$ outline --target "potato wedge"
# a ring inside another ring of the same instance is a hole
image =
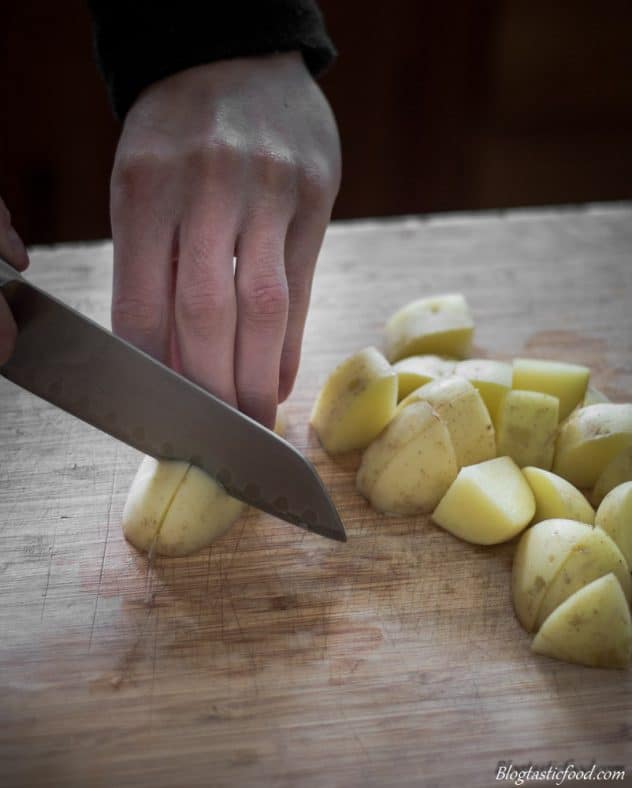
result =
[[[597,507],[606,495],[612,490],[625,482],[632,481],[632,444],[630,444],[612,459],[605,467],[599,476],[596,482],[591,495],[591,499]]]
[[[608,534],[599,528],[590,528],[583,539],[571,548],[558,573],[553,577],[546,590],[536,617],[536,624],[538,628],[551,613],[570,596],[584,586],[596,579],[612,572],[620,583],[628,603],[632,596],[632,580],[626,560],[618,547]]]
[[[542,601],[548,587],[566,560],[571,549],[585,538],[592,526],[566,519],[552,519],[540,522],[525,531],[520,540],[514,558],[512,572],[512,599],[515,612],[522,626],[528,631],[534,631]]]
[[[509,363],[488,359],[468,359],[457,363],[454,374],[464,377],[470,381],[480,393],[490,414],[493,423],[495,423],[499,407],[503,396],[512,386],[512,367]]]
[[[613,668],[626,668],[632,658],[632,623],[628,603],[619,583],[614,574],[610,573],[595,580],[578,590],[557,607],[543,623],[532,644],[532,650],[536,653],[565,661],[594,667]]]
[[[364,448],[370,444],[389,422],[394,414],[397,401],[397,375],[379,351],[373,347],[369,347],[348,358],[335,369],[326,381],[319,394],[312,410],[310,420],[326,452],[333,454]]]
[[[516,464],[508,457],[500,457],[462,468],[433,513],[432,518],[434,522],[465,541],[477,544],[495,544],[510,539],[526,527],[535,512],[535,500],[530,488]]]
[[[547,360],[535,359],[516,358],[513,362],[513,372],[512,385],[514,389],[535,391],[557,397],[559,401],[559,420],[565,419],[577,405],[583,401],[587,389],[590,371],[587,367],[579,365]]]
[[[456,365],[455,361],[434,355],[418,355],[405,358],[392,365],[398,377],[398,402],[416,389],[432,380],[452,375]]]
[[[392,315],[385,326],[386,355],[390,362],[394,362],[408,356],[424,354],[434,354],[456,358],[466,358],[470,351],[474,326],[465,298],[460,294],[445,294],[421,299],[411,302]]]
[[[427,402],[417,402],[398,412],[384,431],[365,451],[357,474],[357,489],[368,499],[372,506],[380,511],[401,514],[412,514],[431,511],[454,479],[457,473],[456,458],[447,427]]]
[[[552,467],[558,423],[558,411],[559,403],[556,397],[536,391],[510,390],[503,396],[498,411],[496,422],[496,433],[497,451],[500,456],[510,456],[518,466],[535,466],[547,469]]]
[[[533,519],[534,523],[551,519],[568,519],[590,524],[594,523],[595,513],[592,507],[583,494],[566,480],[549,471],[535,467],[529,466],[521,469],[534,495],[536,503],[536,511]]]
[[[488,411],[479,392],[467,379],[456,376],[432,381],[417,389],[400,402],[397,409],[399,411],[414,402],[427,401],[447,426],[455,452],[458,468],[491,459],[496,456],[496,446],[494,430]]]
[[[616,543],[626,559],[628,566],[632,572],[632,481],[620,485],[609,492],[600,504],[595,517],[595,525],[607,533]]]
[[[592,488],[601,474],[612,459],[632,443],[632,404],[603,403],[588,406],[577,410],[561,425],[557,439],[552,470],[579,488],[586,489]]]

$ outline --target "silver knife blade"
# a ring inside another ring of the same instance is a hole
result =
[[[336,509],[313,465],[285,440],[32,284],[0,258],[0,286],[19,328],[13,357],[0,369],[2,376],[93,426],[143,452],[159,459],[186,460],[202,468],[221,484],[230,495],[290,523],[335,540],[346,541],[345,530]]]

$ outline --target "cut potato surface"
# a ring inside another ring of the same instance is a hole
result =
[[[552,467],[559,416],[559,402],[556,397],[535,391],[511,390],[504,395],[499,406],[496,423],[497,454],[510,456],[520,466],[535,466],[547,469]]]
[[[538,628],[548,616],[573,593],[594,580],[612,572],[621,584],[625,597],[629,601],[632,595],[632,581],[626,560],[614,541],[605,532],[598,528],[589,528],[584,538],[570,549],[558,573],[553,577],[546,590],[536,618]]]
[[[588,666],[608,668],[626,668],[632,657],[632,624],[628,603],[616,577],[611,573],[593,581],[570,596],[544,621],[532,644],[533,651],[543,655]]]
[[[522,471],[533,492],[536,503],[536,511],[533,519],[535,523],[545,520],[561,518],[592,524],[594,523],[595,513],[592,507],[583,494],[566,480],[549,471],[535,467],[525,467]]]
[[[566,479],[579,488],[586,489],[593,487],[601,474],[610,461],[632,443],[632,404],[601,403],[575,410],[560,428],[556,444],[553,471]]]
[[[517,465],[508,457],[502,457],[462,468],[457,477],[439,503],[432,516],[435,522],[461,539],[478,544],[495,544],[510,539],[526,527],[535,513],[535,502],[533,494]]]
[[[454,449],[458,468],[491,459],[496,456],[496,446],[494,430],[488,411],[477,389],[465,378],[455,376],[429,382],[408,395],[398,406],[398,412],[414,402],[427,401],[447,426]]]
[[[512,388],[517,389],[535,391],[557,397],[559,401],[559,420],[565,419],[577,405],[583,401],[587,389],[590,371],[587,367],[579,365],[547,360],[516,358],[513,363],[513,369]]]
[[[565,519],[553,519],[538,523],[527,530],[520,539],[514,558],[512,572],[512,600],[517,617],[524,628],[528,631],[535,630],[537,617],[547,588],[562,566],[572,548],[583,540],[592,527],[583,523]]]
[[[434,354],[456,358],[465,358],[470,351],[474,326],[467,303],[461,294],[448,294],[421,299],[408,304],[394,314],[388,321],[385,328],[386,350],[387,357],[392,363],[408,356],[424,354]]]
[[[594,504],[598,506],[605,496],[616,487],[624,483],[632,480],[632,443],[612,459],[605,467],[599,476],[595,484],[591,497]]]
[[[629,568],[632,572],[632,480],[618,486],[608,493],[601,503],[597,511],[595,519],[595,525],[607,533],[616,543],[626,559]]]
[[[325,450],[331,454],[365,448],[383,430],[394,414],[397,401],[397,375],[383,356],[375,347],[369,347],[348,358],[333,371],[322,388],[313,408],[310,420]]]
[[[468,359],[457,364],[455,373],[469,380],[477,389],[481,395],[490,414],[491,419],[495,423],[499,407],[503,396],[512,386],[512,366],[508,363],[487,359]]]
[[[402,514],[412,514],[431,511],[454,479],[457,471],[455,454],[446,425],[427,402],[417,402],[397,413],[383,433],[365,450],[357,475],[357,488],[368,499],[372,506],[380,511]]]
[[[434,355],[420,355],[404,358],[392,365],[398,377],[398,400],[402,399],[419,387],[435,379],[452,375],[456,365],[455,361]]]

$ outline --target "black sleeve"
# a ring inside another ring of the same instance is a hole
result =
[[[223,59],[299,50],[312,74],[317,77],[331,62],[336,53],[315,0],[141,0],[87,0],[93,20],[97,61],[106,83],[115,113],[122,119],[141,91],[151,83],[183,69]]]

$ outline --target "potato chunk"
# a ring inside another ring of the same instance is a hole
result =
[[[421,299],[411,302],[392,315],[385,327],[386,349],[387,357],[392,363],[407,356],[423,354],[433,354],[458,358],[465,358],[470,352],[474,325],[465,298],[459,294],[445,294]]]
[[[566,479],[579,488],[587,489],[593,487],[600,475],[611,460],[628,446],[632,444],[632,404],[603,403],[592,405],[576,410],[560,427],[556,444],[553,471]]]
[[[480,394],[468,380],[455,376],[429,382],[408,395],[398,406],[398,411],[416,401],[427,401],[447,426],[455,452],[458,468],[491,459],[496,456],[496,447],[494,430],[489,414]]]
[[[632,481],[620,485],[609,492],[600,504],[595,517],[595,525],[607,533],[616,543],[626,559],[628,566],[632,571]]]
[[[612,459],[605,467],[599,476],[595,484],[591,497],[594,504],[598,505],[608,493],[616,487],[628,481],[632,481],[632,443]]]
[[[543,623],[532,644],[532,650],[537,653],[565,661],[594,667],[613,668],[626,668],[632,657],[632,624],[629,607],[619,582],[613,574],[609,573],[578,590],[562,603]]]
[[[591,505],[580,491],[563,478],[543,469],[529,466],[521,469],[534,494],[536,505],[536,511],[534,517],[534,523],[544,520],[555,519],[568,519],[590,524],[594,523],[595,513]]]
[[[512,600],[517,617],[524,628],[528,631],[534,631],[542,601],[548,587],[566,560],[571,549],[581,542],[592,527],[576,521],[561,519],[553,519],[540,522],[528,529],[521,537],[514,558],[512,572]]]
[[[620,583],[626,598],[629,602],[632,595],[632,581],[627,563],[623,555],[613,540],[599,528],[589,528],[584,537],[570,549],[559,571],[551,580],[546,590],[536,618],[538,628],[554,610],[576,591],[599,577],[612,572]]]
[[[457,473],[456,458],[447,427],[427,402],[417,402],[399,411],[384,431],[365,451],[357,475],[357,488],[369,501],[373,507],[381,511],[402,514],[412,514],[431,511],[454,479]]]
[[[480,544],[495,544],[510,539],[526,527],[535,512],[535,500],[530,488],[516,464],[508,457],[502,457],[462,468],[457,477],[439,503],[431,518],[439,525],[465,541]]]
[[[373,347],[369,347],[348,358],[335,369],[326,381],[319,394],[312,410],[310,421],[316,431],[325,450],[331,454],[366,448],[386,426],[394,414],[397,400],[397,375],[379,351]]]
[[[469,380],[477,389],[481,395],[490,414],[491,419],[495,423],[499,407],[504,394],[512,388],[512,368],[510,364],[489,359],[468,359],[457,364],[455,373]]]
[[[398,380],[398,401],[404,398],[413,391],[423,385],[435,379],[445,377],[453,374],[456,365],[455,361],[434,355],[418,355],[402,359],[394,364],[393,368],[397,374]]]
[[[513,363],[513,374],[512,385],[514,389],[535,391],[557,397],[559,401],[559,416],[561,420],[565,419],[578,404],[582,402],[586,393],[590,372],[586,366],[546,360],[516,358]]]
[[[546,394],[533,391],[511,390],[504,395],[499,408],[496,423],[497,454],[510,456],[520,466],[535,466],[547,469],[552,467],[558,421],[558,401],[556,397]]]

